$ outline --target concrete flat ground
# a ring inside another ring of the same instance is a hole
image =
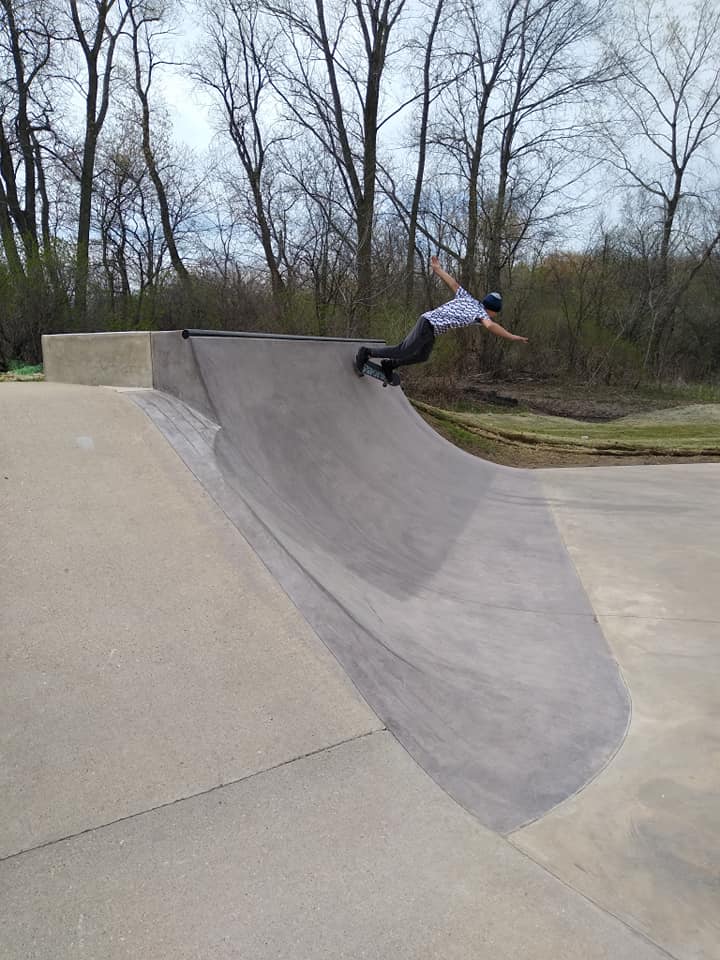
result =
[[[717,958],[720,954],[718,675],[720,670],[717,466],[545,472],[539,482],[632,697],[632,723],[617,753],[584,789],[504,839],[462,809],[400,746],[238,531],[130,397],[108,389],[32,383],[0,385],[0,487],[5,545],[0,563],[0,599],[2,603],[0,902],[3,959],[138,958],[451,958]]]
[[[382,726],[247,545],[144,416],[125,396],[105,389],[49,384],[2,384],[0,392],[0,451],[4,548],[1,569],[3,658],[0,728],[4,755],[0,855],[7,856],[194,795],[370,732]]]
[[[720,464],[697,464],[662,467],[631,467],[542,471],[543,484],[564,538],[631,692],[634,710],[627,737],[614,760],[591,784],[535,823],[512,834],[512,842],[595,901],[659,941],[674,957],[720,957],[720,590]]]

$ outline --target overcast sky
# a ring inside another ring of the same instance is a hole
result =
[[[179,144],[186,144],[201,153],[209,147],[213,135],[213,131],[208,121],[207,107],[200,101],[200,95],[194,83],[188,75],[188,68],[166,68],[163,76],[162,93],[172,121],[175,138]],[[176,40],[174,44],[176,56],[180,59],[190,59],[193,48],[197,46],[200,34],[197,19],[185,15],[180,18]]]

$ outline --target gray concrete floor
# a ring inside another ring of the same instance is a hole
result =
[[[0,385],[4,549],[1,570],[3,654],[1,717],[4,769],[0,855],[12,854],[193,795],[380,728],[380,724],[241,537],[187,471],[150,422],[125,396],[105,389],[32,383]]]
[[[720,589],[720,465],[690,465],[541,471],[545,489],[603,629],[621,667],[632,696],[633,713],[628,735],[615,760],[586,788],[534,824],[513,834],[512,841],[577,889],[660,942],[676,957],[720,957]]]
[[[718,958],[717,738],[718,610],[716,466],[553,472],[542,477],[561,530],[634,699],[631,732],[616,757],[589,787],[507,841],[472,819],[416,765],[383,726],[250,548],[138,408],[116,391],[49,384],[1,384],[0,394],[0,486],[5,544],[1,561],[0,736],[4,761],[0,792],[0,906],[3,958],[104,958],[409,958]]]

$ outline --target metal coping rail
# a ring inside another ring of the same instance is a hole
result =
[[[364,339],[357,337],[352,338],[308,336],[266,333],[224,331],[218,330],[184,329],[181,336],[185,339],[193,337],[217,337],[278,340],[332,342],[356,342],[384,344],[385,340],[377,339]]]

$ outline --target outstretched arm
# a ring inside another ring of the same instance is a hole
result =
[[[432,271],[448,285],[453,292],[457,292],[460,285],[452,276],[442,269],[437,256],[431,256],[430,262]]]
[[[508,339],[513,341],[528,342],[528,338],[513,334],[506,329],[500,324],[489,318],[483,318],[482,323],[487,330],[496,335],[502,338]]]

